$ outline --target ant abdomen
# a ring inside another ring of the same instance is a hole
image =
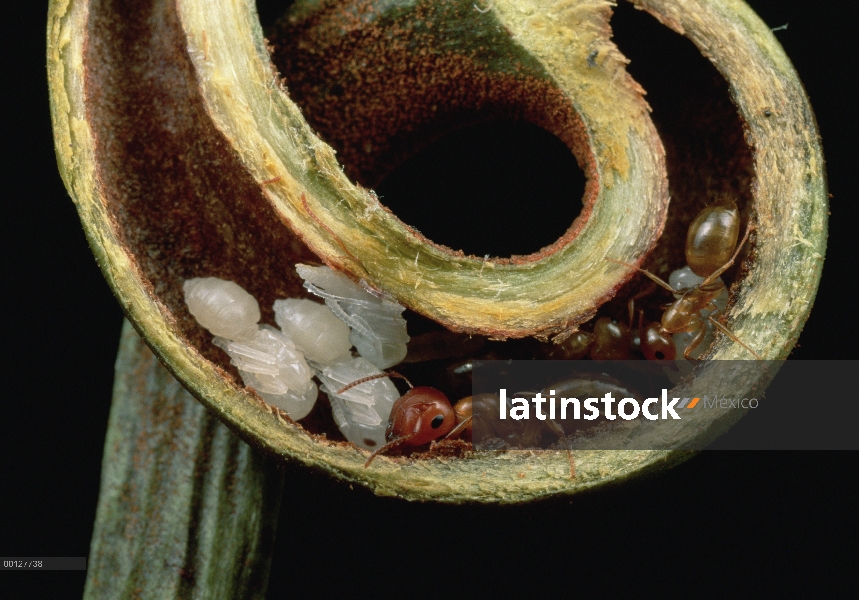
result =
[[[724,198],[703,209],[688,228],[685,250],[687,263],[693,272],[700,277],[707,277],[713,273],[729,261],[737,244],[740,226],[739,212],[735,201],[729,198]]]

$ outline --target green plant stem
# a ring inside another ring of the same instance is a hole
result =
[[[91,547],[84,598],[154,598],[265,598],[272,548],[283,485],[283,474],[272,462],[245,444],[199,403],[164,368],[126,320],[117,360],[113,399],[104,454],[100,495]]]

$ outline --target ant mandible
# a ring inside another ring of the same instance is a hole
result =
[[[388,450],[402,446],[420,446],[442,437],[453,438],[469,426],[472,418],[470,414],[465,415],[455,410],[444,393],[434,388],[426,386],[414,387],[406,377],[394,372],[388,372],[369,376],[355,381],[336,392],[338,395],[365,382],[384,377],[398,377],[404,379],[411,389],[395,401],[392,407],[386,434],[387,443],[372,453],[365,463],[365,468],[369,466],[376,456]]]
[[[741,242],[737,245],[740,222],[739,213],[736,203],[731,198],[724,198],[702,210],[688,228],[685,250],[687,263],[693,272],[704,280],[686,290],[676,290],[660,278],[648,271],[627,263],[610,258],[606,259],[641,272],[657,284],[674,294],[682,294],[662,315],[661,323],[650,323],[641,339],[642,349],[647,357],[667,356],[668,335],[683,332],[691,332],[694,336],[683,352],[684,359],[690,360],[690,355],[700,344],[707,332],[706,325],[700,314],[704,309],[713,308],[713,313],[720,312],[714,301],[725,289],[724,283],[719,279],[720,275],[733,265],[740,251],[755,228],[750,221]],[[760,360],[760,356],[713,317],[711,313],[707,318],[713,325]]]

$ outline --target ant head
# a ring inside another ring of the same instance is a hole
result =
[[[447,397],[437,389],[429,387],[414,387],[395,402],[392,409],[386,436],[389,441],[399,438],[409,437],[407,444],[413,446],[421,445],[444,436],[452,430],[456,422],[456,415]]]
[[[661,323],[650,323],[643,331],[641,337],[641,350],[647,360],[674,360],[676,356],[676,347],[669,333],[663,329]]]

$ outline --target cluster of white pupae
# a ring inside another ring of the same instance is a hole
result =
[[[259,324],[260,313],[258,301],[236,283],[215,278],[196,278],[184,282],[185,299],[191,313],[200,324],[216,336],[212,342],[227,352],[246,386],[253,388],[266,402],[283,410],[294,420],[302,419],[313,409],[318,393],[314,375],[322,384],[322,390],[329,396],[335,420],[346,439],[361,447],[374,450],[385,443],[385,432],[393,403],[400,395],[388,378],[369,381],[337,395],[338,390],[359,379],[378,374],[401,361],[406,356],[406,321],[402,316],[403,306],[370,293],[344,275],[329,268],[298,265],[297,270],[309,291],[325,300],[325,305],[306,299],[283,299],[274,302],[275,321],[280,329]],[[358,355],[351,352],[353,345]]]

